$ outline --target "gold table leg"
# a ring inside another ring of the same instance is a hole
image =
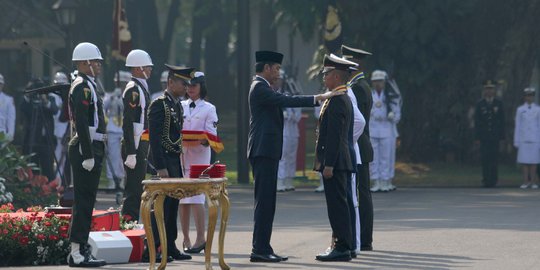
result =
[[[205,249],[205,260],[206,270],[211,270],[212,268],[211,257],[212,246],[214,233],[217,221],[217,206],[218,202],[215,200],[207,200],[209,201],[209,205],[208,212],[209,218],[208,222],[207,239]]]
[[[155,241],[153,235],[151,223],[151,215],[150,217],[151,208],[154,196],[148,196],[146,190],[142,196],[141,205],[141,216],[144,227],[145,232],[147,239],[147,247],[149,251],[149,270],[155,270],[156,251],[155,246]]]
[[[155,200],[154,205],[154,212],[158,230],[160,240],[161,254],[162,256],[160,265],[158,266],[158,270],[162,270],[166,268],[167,262],[167,239],[165,230],[164,219],[164,205],[165,195],[159,194]]]
[[[224,259],[224,243],[227,224],[229,215],[230,203],[225,188],[222,189],[221,195],[219,199],[221,208],[221,221],[218,246],[219,262],[221,269],[225,270],[229,270],[230,268],[226,263]]]

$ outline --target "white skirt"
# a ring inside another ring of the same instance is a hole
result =
[[[200,194],[191,197],[185,198],[180,200],[180,204],[204,204],[205,202],[205,194]]]
[[[517,163],[524,164],[540,164],[540,144],[538,143],[520,143],[518,147],[517,162]]]

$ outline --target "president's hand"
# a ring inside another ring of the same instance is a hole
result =
[[[316,95],[315,97],[317,101],[323,101],[332,97],[342,95],[347,93],[344,91],[329,91],[322,94]]]
[[[323,173],[323,177],[324,179],[328,179],[333,177],[333,167],[324,167]]]

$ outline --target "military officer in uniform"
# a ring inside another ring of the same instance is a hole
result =
[[[58,112],[53,115],[54,125],[54,135],[56,139],[56,145],[54,153],[56,160],[56,177],[59,178],[60,177],[60,173],[64,171],[64,165],[66,160],[64,138],[66,134],[68,123],[61,118],[63,103],[61,96],[55,93],[50,93],[49,96],[53,98],[57,108],[59,108]],[[69,82],[66,74],[62,72],[56,72],[53,79],[53,83],[56,85],[63,84],[68,84]]]
[[[369,125],[371,110],[373,103],[371,92],[371,88],[365,77],[364,70],[364,59],[372,53],[366,51],[342,45],[341,49],[343,58],[358,64],[355,71],[352,72],[348,84],[352,90],[357,100],[357,105],[365,120],[366,124],[362,133],[358,141],[360,152],[361,164],[357,166],[356,183],[358,191],[358,208],[360,224],[360,251],[369,251],[373,249],[372,245],[373,225],[373,206],[370,188],[370,184],[369,163],[373,161],[373,150],[370,139],[369,130]]]
[[[387,77],[386,71],[376,70],[372,73],[371,79],[373,86],[372,97],[374,105],[371,110],[370,123],[370,136],[371,142],[374,152],[374,160],[372,166],[370,166],[370,176],[373,180],[374,184],[370,191],[374,192],[381,191],[386,192],[390,191],[390,184],[392,165],[392,144],[396,144],[394,130],[395,124],[399,122],[401,116],[398,101],[390,95],[389,90],[385,88]]]
[[[355,172],[355,153],[349,148],[352,142],[350,134],[354,124],[353,102],[350,96],[337,96],[325,101],[321,109],[316,140],[316,146],[314,170],[322,172],[328,215],[334,239],[330,249],[323,253],[316,256],[317,261],[347,261],[351,260],[352,239],[350,207],[347,198],[349,191],[348,183],[352,172]],[[335,55],[325,55],[324,62],[323,76],[325,86],[333,92],[348,93],[348,83],[351,68],[358,65]]]
[[[114,79],[117,86],[114,91],[105,93],[104,102],[104,108],[105,114],[108,120],[107,125],[107,132],[108,136],[107,143],[106,175],[109,180],[109,189],[117,191],[117,204],[121,204],[122,195],[120,187],[125,175],[121,153],[121,142],[123,134],[122,127],[122,114],[123,110],[122,91],[131,78],[131,74],[129,72],[120,70],[116,73]]]
[[[148,118],[147,120],[148,108],[151,103],[147,80],[150,77],[153,65],[152,61],[148,53],[142,50],[137,49],[131,51],[126,58],[126,67],[131,68],[132,80],[128,82],[122,95],[123,105],[123,115],[122,128],[124,136],[122,146],[122,154],[124,162],[126,174],[125,195],[122,210],[122,214],[131,216],[134,220],[139,220],[139,213],[141,197],[143,190],[142,183],[146,174],[147,160],[149,144],[148,129]]]
[[[250,262],[278,262],[287,260],[287,256],[279,256],[275,254],[270,244],[276,201],[277,172],[283,144],[283,108],[290,107],[312,107],[317,105],[319,101],[327,99],[337,94],[332,92],[313,96],[286,96],[273,90],[271,86],[279,77],[279,73],[283,57],[281,53],[269,51],[256,51],[256,75],[252,82],[248,99],[251,116],[248,143],[248,158],[252,167],[255,184],[254,196],[255,200],[254,219],[254,227]],[[340,96],[344,93],[336,93]]]
[[[98,267],[106,264],[104,260],[98,260],[92,256],[90,247],[87,243],[91,226],[92,213],[96,199],[97,190],[101,173],[106,137],[106,129],[102,101],[96,92],[95,78],[101,73],[101,64],[102,58],[99,49],[93,44],[85,42],[79,44],[74,48],[72,60],[77,66],[78,73],[77,77],[72,83],[69,95],[70,119],[76,132],[69,143],[68,154],[73,173],[74,199],[70,229],[69,240],[71,244],[71,249],[68,259],[69,267]]]
[[[475,113],[475,131],[476,143],[480,144],[481,158],[483,176],[482,183],[484,187],[492,187],[496,186],[498,179],[498,173],[497,168],[498,164],[499,144],[500,140],[504,139],[504,110],[502,101],[495,97],[495,88],[496,86],[493,80],[485,80],[483,88],[483,98],[476,104]]]
[[[535,89],[530,87],[524,89],[524,97],[525,103],[517,108],[515,120],[514,141],[514,146],[518,149],[517,162],[522,165],[523,178],[524,182],[520,187],[522,189],[532,188],[533,189],[538,189],[538,179],[536,173],[537,166],[540,162],[540,106],[534,103],[535,93]]]
[[[183,124],[183,112],[180,100],[181,96],[185,94],[187,86],[192,78],[194,69],[181,67],[170,65],[166,65],[169,70],[168,76],[167,87],[163,94],[151,103],[148,112],[148,126],[151,151],[155,168],[159,177],[164,178],[178,178],[182,177],[180,154],[182,153],[182,139],[181,132]],[[177,260],[191,259],[191,256],[182,253],[176,246],[175,241],[178,235],[177,222],[179,200],[167,196],[164,203],[164,218],[167,237],[167,249],[170,256]],[[156,242],[156,246],[160,244],[156,229],[154,229]]]
[[[13,98],[5,93],[3,90],[4,88],[5,82],[4,78],[2,74],[0,74],[0,133],[4,134],[4,135],[8,141],[12,141],[14,138],[15,128],[16,112]]]

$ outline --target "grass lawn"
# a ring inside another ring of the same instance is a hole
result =
[[[481,167],[477,164],[473,165],[441,162],[418,164],[398,162],[396,165],[396,174],[394,182],[398,187],[479,187],[481,184]],[[235,113],[222,113],[220,116],[220,124],[218,128],[218,133],[224,144],[226,150],[216,155],[216,159],[227,165],[227,175],[232,185],[237,185],[237,144],[236,137],[237,129]],[[311,186],[315,187],[319,184],[318,175],[311,170],[314,158],[315,136],[315,129],[316,121],[313,116],[313,109],[304,109],[303,111],[308,117],[306,123],[305,170],[297,172],[296,186]],[[511,165],[505,164],[499,166],[499,182],[498,186],[517,187],[522,183],[520,170],[515,164]],[[100,183],[100,188],[106,188],[108,181],[105,176],[105,170],[104,168]],[[254,179],[250,179],[251,184]]]

